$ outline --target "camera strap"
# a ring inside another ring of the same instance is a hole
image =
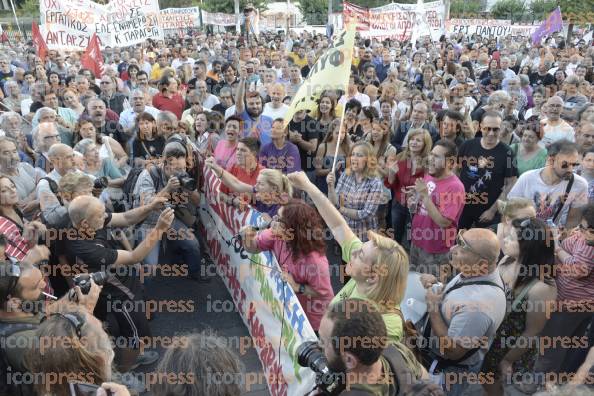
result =
[[[552,221],[556,224],[557,217],[558,217],[564,206],[568,197],[574,182],[574,174],[572,173],[569,180],[564,193],[562,197],[560,199],[560,204],[555,212],[554,216],[552,217]]]

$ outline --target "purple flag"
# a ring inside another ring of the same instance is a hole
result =
[[[544,21],[532,35],[532,41],[533,45],[537,45],[541,43],[542,38],[552,33],[557,32],[563,29],[563,24],[561,12],[560,7],[557,7],[548,17],[546,21]]]

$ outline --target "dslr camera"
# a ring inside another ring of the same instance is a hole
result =
[[[103,271],[93,273],[89,274],[80,274],[76,275],[73,279],[74,285],[80,287],[82,293],[86,295],[89,293],[91,286],[91,278],[99,287],[105,284],[109,276]]]
[[[322,349],[316,341],[306,341],[299,346],[296,352],[299,365],[303,367],[307,367],[316,373],[316,388],[322,395],[329,396],[339,395],[346,387],[345,373],[335,373],[329,369],[327,360]]]
[[[181,188],[192,191],[196,189],[196,180],[190,177],[187,172],[179,172],[174,175],[178,180],[179,180]]]

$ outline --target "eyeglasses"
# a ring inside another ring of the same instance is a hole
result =
[[[463,249],[467,250],[476,255],[484,259],[489,260],[491,259],[486,257],[485,256],[477,251],[470,245],[468,243],[463,237],[464,230],[460,230],[457,235],[456,240],[456,245],[462,248]]]
[[[48,135],[50,136],[46,136],[45,135],[44,140],[57,139],[58,139],[60,135]]]
[[[82,338],[82,328],[86,322],[83,317],[76,313],[54,313],[44,317],[41,321],[42,323],[47,320],[51,317],[58,317],[67,320],[74,329],[77,337],[80,339]]]
[[[578,163],[570,163],[566,161],[563,161],[561,164],[561,168],[566,169],[570,167],[571,167],[575,168],[580,166],[580,164]]]

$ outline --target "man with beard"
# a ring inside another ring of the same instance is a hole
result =
[[[465,195],[464,186],[452,170],[456,167],[457,149],[454,143],[448,140],[438,140],[429,155],[428,174],[422,180],[418,179],[409,191],[410,202],[408,206],[412,216],[410,263],[410,269],[417,272],[428,273],[438,276],[441,272],[440,267],[449,263],[449,252],[454,243],[458,222],[465,203]]]
[[[88,101],[86,110],[90,118],[98,133],[111,137],[120,143],[125,149],[127,141],[132,137],[132,134],[126,134],[122,126],[118,123],[119,117],[115,120],[111,120],[107,118],[107,109],[104,101],[98,98],[95,98]]]
[[[562,119],[561,116],[564,106],[564,102],[562,98],[556,95],[550,98],[546,103],[546,118],[541,120],[543,135],[540,143],[546,147],[555,142],[562,139],[566,139],[570,141],[575,141],[575,132],[572,126]]]
[[[410,363],[397,347],[386,342],[388,338],[385,324],[377,306],[368,301],[360,299],[345,299],[331,305],[321,321],[319,329],[320,344],[327,360],[328,369],[343,378],[345,388],[339,395],[387,395],[392,396],[409,394],[438,396],[443,394],[437,385],[423,383],[416,380],[409,367]]]
[[[576,144],[566,140],[559,140],[549,146],[547,162],[544,168],[528,171],[522,174],[508,194],[508,198],[523,197],[532,200],[536,209],[537,216],[543,220],[552,222],[560,227],[571,228],[579,224],[583,207],[588,204],[588,183],[583,177],[573,173],[579,165],[579,157],[578,148]]]
[[[91,289],[88,294],[82,294],[79,287],[75,287],[72,291],[56,302],[46,302],[43,291],[46,286],[43,273],[36,265],[49,258],[49,250],[44,246],[37,246],[30,250],[23,260],[19,263],[9,262],[0,263],[0,334],[2,338],[1,348],[3,357],[1,365],[5,368],[0,384],[0,394],[7,395],[32,395],[31,389],[22,381],[23,374],[29,372],[23,359],[29,349],[35,347],[40,341],[35,335],[35,330],[46,315],[59,311],[68,306],[74,307],[79,306],[92,313],[99,297],[100,288],[92,281]]]
[[[243,121],[243,130],[240,137],[246,137],[250,136],[258,138],[262,146],[271,142],[271,135],[272,120],[270,117],[262,115],[263,109],[263,100],[258,92],[252,91],[245,93],[246,85],[245,78],[242,77],[239,83],[236,95],[236,105],[235,114],[239,116]]]
[[[143,92],[139,89],[133,91],[130,95],[130,100],[132,107],[123,111],[120,115],[119,124],[123,127],[125,131],[130,131],[135,128],[136,124],[136,117],[144,112],[146,112],[150,114],[156,119],[160,111],[151,106],[146,106],[145,96]]]

